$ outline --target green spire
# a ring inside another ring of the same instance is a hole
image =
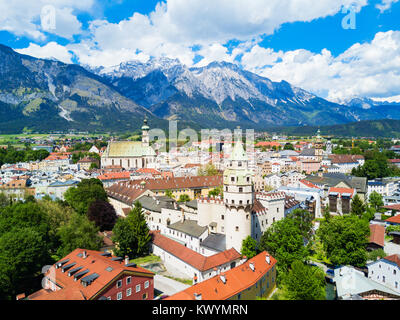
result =
[[[243,145],[241,141],[237,141],[233,149],[231,156],[229,160],[232,161],[248,161],[248,159],[245,151],[244,150]]]

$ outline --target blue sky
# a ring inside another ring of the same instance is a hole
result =
[[[202,66],[214,61],[225,61],[237,63],[244,68],[276,81],[284,80],[331,100],[338,101],[358,96],[395,100],[400,94],[400,56],[400,0],[327,0],[323,1],[299,0],[169,0],[160,1],[148,0],[37,0],[32,3],[20,0],[11,0],[3,9],[4,15],[0,19],[0,43],[10,46],[19,52],[42,58],[53,57],[67,63],[79,63],[83,65],[111,67],[125,61],[136,60],[146,61],[151,56],[165,56],[179,59],[188,66]],[[351,4],[356,8],[355,19],[355,29],[344,29],[341,22],[349,14],[341,11]],[[55,28],[46,29],[43,24],[52,12],[44,10],[50,2],[54,10]]]

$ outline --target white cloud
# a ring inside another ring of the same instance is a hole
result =
[[[67,63],[72,63],[72,53],[68,51],[66,47],[60,45],[55,42],[50,42],[42,47],[31,42],[27,48],[21,49],[16,49],[17,52],[23,54],[45,59],[54,58],[62,62]]]
[[[284,80],[288,82],[334,101],[339,101],[349,98],[358,96],[383,97],[396,95],[400,90],[400,31],[389,31],[376,34],[374,39],[369,43],[355,44],[338,57],[334,57],[329,50],[324,49],[319,53],[315,53],[302,49],[284,52],[274,52],[273,50],[256,47],[242,57],[242,64],[245,68],[276,81]],[[273,65],[269,67],[264,67],[272,61]]]
[[[83,49],[78,49],[79,45],[75,46],[77,55],[81,61],[89,61],[96,65],[101,64],[94,59],[88,59],[88,55],[95,56],[100,54],[111,55],[118,47],[123,52],[129,50],[155,56],[166,56],[180,59],[186,64],[192,65],[195,54],[190,48],[195,45],[200,47],[199,54],[204,56],[204,61],[199,62],[199,66],[213,60],[231,59],[223,45],[228,41],[233,39],[241,41],[251,42],[265,34],[271,34],[283,24],[296,21],[310,21],[340,12],[341,8],[353,4],[359,9],[367,4],[367,0],[326,0],[322,1],[306,0],[218,0],[169,0],[158,4],[153,12],[148,15],[135,13],[129,18],[116,23],[111,23],[104,20],[94,20],[90,26],[90,36],[81,43]],[[126,61],[129,55],[121,54],[120,62]],[[234,52],[235,55],[239,54],[240,49]]]
[[[71,38],[73,34],[81,33],[81,24],[73,13],[76,10],[81,11],[90,9],[93,5],[95,0],[37,0],[33,1],[21,0],[10,0],[8,1],[0,1],[0,31],[4,30],[20,36],[26,36],[33,39],[42,41],[46,39],[46,32],[53,33],[66,38]],[[43,9],[50,6],[53,7],[56,13],[55,17],[56,27],[54,30],[43,30],[41,23],[41,14]]]
[[[382,0],[382,2],[381,3],[376,5],[375,7],[379,9],[381,13],[391,8],[392,4],[397,2],[400,0]]]

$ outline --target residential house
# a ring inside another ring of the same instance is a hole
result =
[[[268,297],[273,291],[276,286],[276,265],[277,261],[265,251],[228,271],[214,270],[212,277],[204,281],[194,285],[165,299],[166,300],[254,300],[258,297]]]
[[[45,288],[34,293],[27,297],[27,300],[153,300],[154,296],[154,273],[130,263],[128,258],[114,257],[109,253],[89,250],[77,249],[57,262],[46,272],[44,282]]]

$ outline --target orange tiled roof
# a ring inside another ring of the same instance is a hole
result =
[[[154,169],[148,168],[139,168],[141,169],[137,169],[136,172],[140,173],[149,174],[156,175],[160,175],[162,174],[158,171]]]
[[[391,210],[400,211],[400,204],[392,204],[394,205],[389,205],[383,207],[386,209]]]
[[[355,190],[356,189],[346,188],[339,188],[331,187],[330,189],[329,187],[329,192],[327,193],[335,192],[340,194],[341,195],[347,193],[351,194],[352,195],[349,197],[353,197]]]
[[[270,254],[264,251],[246,262],[224,273],[226,280],[225,284],[221,279],[219,275],[215,276],[212,278],[199,283],[190,287],[185,290],[180,292],[165,299],[166,300],[195,300],[195,294],[202,294],[202,300],[226,300],[254,285],[258,281],[278,262],[270,255],[270,265],[266,261],[266,256]],[[254,263],[254,272],[250,267],[250,263]]]
[[[256,147],[272,147],[274,146],[278,147],[282,145],[281,144],[277,142],[260,142],[256,144]]]
[[[395,223],[400,224],[400,215],[396,215],[396,216],[391,217],[385,220],[385,222]]]
[[[211,256],[206,257],[169,238],[158,233],[152,233],[152,238],[153,244],[168,252],[183,261],[192,266],[198,270],[203,271],[209,270],[213,268],[230,262],[240,258],[242,256],[234,248],[221,252]]]
[[[130,173],[128,172],[108,172],[110,173],[105,173],[102,175],[98,176],[98,179],[101,180],[108,180],[125,179],[130,179]]]
[[[300,182],[310,188],[314,188],[319,189],[317,186],[310,182],[306,180],[300,180]]]
[[[75,300],[90,299],[99,297],[104,288],[122,274],[125,273],[140,277],[153,277],[154,273],[139,267],[129,267],[125,266],[124,261],[120,262],[112,261],[110,257],[101,256],[102,252],[89,250],[76,249],[58,262],[68,259],[70,260],[63,266],[73,263],[77,263],[64,273],[61,268],[55,268],[54,264],[45,275],[63,289],[57,291],[41,290],[28,297],[31,300],[64,300],[68,299]],[[68,276],[68,271],[78,267],[82,267],[81,272],[89,268],[89,272],[80,279],[95,273],[99,275],[91,284],[85,287],[80,281],[74,281],[74,276]],[[86,258],[77,255],[83,253],[84,250],[88,253]],[[111,267],[110,271],[105,269]]]
[[[370,235],[369,242],[372,243],[376,244],[380,246],[384,247],[385,231],[385,227],[377,224],[373,224],[371,225],[370,226]]]
[[[400,268],[400,255],[398,254],[393,254],[395,255],[388,256],[383,259],[396,263],[398,267],[399,266]]]

